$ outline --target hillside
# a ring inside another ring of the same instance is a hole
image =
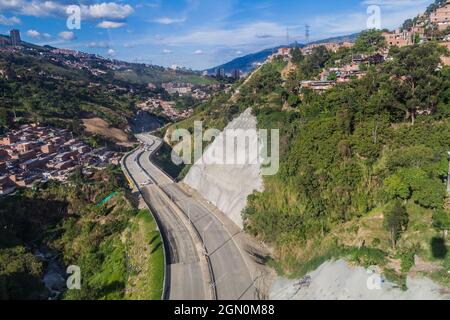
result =
[[[278,46],[278,47],[266,49],[261,51],[240,57],[237,58],[225,64],[208,69],[208,73],[214,74],[216,69],[223,68],[226,73],[232,73],[236,69],[240,69],[243,73],[247,73],[255,69],[257,64],[263,62],[271,55],[284,46]],[[317,41],[312,42],[309,44],[317,44],[329,42],[336,43],[346,41],[354,42],[358,34],[352,34],[352,35],[329,38]],[[296,46],[301,48],[305,46],[304,44],[291,44],[290,47],[292,48]]]
[[[156,66],[134,64],[106,59],[93,55],[47,47],[40,47],[25,43],[22,48],[3,47],[0,51],[0,85],[2,89],[0,96],[0,135],[1,130],[18,123],[33,121],[66,127],[77,133],[83,132],[82,119],[101,118],[111,127],[122,130],[122,135],[126,135],[129,130],[129,124],[137,111],[135,106],[137,101],[160,95],[167,95],[163,89],[159,88],[152,89],[147,86],[150,82],[156,85],[167,81],[200,83],[208,83],[212,81],[189,71],[175,71]]]
[[[159,300],[161,296],[164,272],[164,256],[159,233],[148,211],[135,209],[134,201],[120,168],[109,167],[105,170],[98,171],[89,177],[77,172],[72,176],[70,184],[62,184],[54,181],[37,185],[32,189],[24,189],[9,197],[0,197],[0,226],[2,230],[0,234],[0,300],[45,300],[49,299],[82,300]],[[65,284],[67,276],[66,268],[71,265],[77,265],[81,271],[81,290],[67,290]]]
[[[280,171],[274,176],[264,177],[264,191],[251,194],[243,214],[245,230],[274,248],[273,264],[279,272],[290,277],[302,277],[328,259],[343,257],[348,261],[364,266],[377,265],[387,278],[405,288],[407,276],[426,275],[447,288],[450,284],[448,275],[449,263],[447,231],[450,227],[450,218],[445,190],[448,166],[447,153],[450,148],[450,68],[440,66],[442,55],[449,54],[446,49],[435,43],[390,49],[390,59],[382,63],[362,66],[364,77],[354,77],[323,92],[302,88],[302,80],[317,79],[324,68],[340,67],[351,62],[353,53],[373,53],[386,46],[380,32],[369,31],[361,34],[352,50],[343,48],[334,53],[318,46],[308,57],[295,52],[295,68],[283,79],[282,74],[287,64],[283,59],[275,59],[261,67],[240,89],[234,100],[224,96],[208,104],[192,118],[173,127],[191,128],[193,120],[204,120],[204,127],[222,129],[237,114],[251,107],[258,120],[258,127],[265,129],[280,129]]]

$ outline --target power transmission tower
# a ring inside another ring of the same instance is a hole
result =
[[[286,32],[287,46],[288,48],[290,45],[290,41],[289,28],[286,28]]]
[[[306,44],[308,44],[310,40],[310,27],[307,23],[305,26],[305,38]]]

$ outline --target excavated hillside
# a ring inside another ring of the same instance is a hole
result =
[[[263,186],[260,166],[257,162],[258,153],[250,152],[250,148],[258,144],[258,135],[256,130],[257,122],[256,117],[252,115],[251,109],[248,109],[227,125],[225,129],[206,150],[201,158],[192,167],[183,182],[196,190],[206,199],[215,205],[233,221],[237,225],[242,228],[243,224],[241,213],[245,207],[247,202],[247,197],[256,190],[261,191]],[[222,149],[226,142],[226,136],[235,129],[246,130],[247,142],[243,145],[237,144],[235,148],[236,159],[247,156],[246,161],[242,161],[242,163],[230,164],[223,163],[219,164],[211,164],[214,160],[215,155],[221,154]]]

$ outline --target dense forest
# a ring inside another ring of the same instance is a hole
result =
[[[42,280],[49,271],[49,262],[36,252],[52,252],[63,271],[62,277],[67,278],[66,269],[70,265],[79,266],[81,274],[81,290],[67,290],[65,280],[61,285],[59,299],[160,299],[162,292],[164,265],[163,250],[159,233],[148,211],[140,211],[136,209],[125,179],[119,168],[110,167],[87,177],[78,172],[73,175],[68,185],[55,182],[40,184],[31,189],[24,189],[9,197],[0,199],[0,295],[0,299],[49,299],[51,291]]]

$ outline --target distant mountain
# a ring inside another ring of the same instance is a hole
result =
[[[316,44],[325,43],[332,42],[330,43],[336,42],[336,43],[348,41],[349,42],[355,42],[359,35],[359,33],[355,33],[348,35],[335,37],[327,38],[325,39],[312,42],[310,43],[312,44]]]
[[[285,46],[278,46],[278,47],[266,49],[259,52],[254,53],[237,58],[229,62],[222,65],[205,70],[212,75],[217,69],[222,68],[224,69],[226,73],[232,73],[234,69],[238,69],[245,73],[251,71],[255,68],[256,64],[260,63],[266,60],[266,59],[280,48]],[[310,44],[317,44],[329,42],[340,42],[347,41],[354,42],[356,39],[359,33],[349,35],[330,38],[325,39],[313,42]],[[304,44],[298,44],[299,47],[304,47]],[[297,44],[291,44],[290,47],[293,47]]]
[[[256,53],[254,53],[237,58],[229,62],[224,64],[207,70],[209,74],[210,73],[215,73],[215,70],[219,68],[223,68],[227,74],[236,69],[238,69],[245,73],[249,72],[255,68],[255,64],[265,61],[268,57],[278,50],[282,46],[274,48],[266,49]]]

